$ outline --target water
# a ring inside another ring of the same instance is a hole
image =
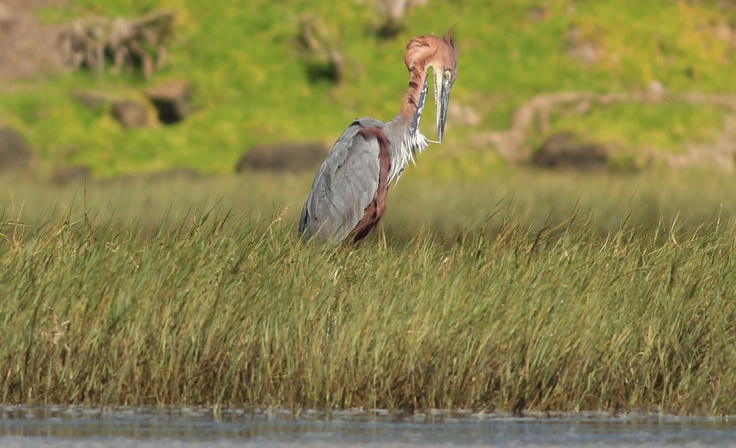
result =
[[[173,447],[200,448],[259,447],[268,448],[301,446],[314,447],[376,447],[515,446],[561,447],[566,446],[657,446],[677,447],[736,446],[736,421],[732,418],[692,418],[635,413],[614,416],[602,413],[566,414],[528,414],[521,418],[508,415],[435,410],[419,414],[395,414],[382,410],[347,410],[328,413],[310,410],[294,413],[285,409],[241,409],[222,411],[211,408],[125,408],[107,409],[76,407],[30,407],[0,406],[0,447],[82,448],[93,447]]]

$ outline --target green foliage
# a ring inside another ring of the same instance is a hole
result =
[[[48,21],[65,21],[92,14],[134,16],[162,6],[177,11],[176,37],[170,44],[169,65],[148,81],[136,75],[106,73],[101,79],[91,74],[63,75],[0,87],[0,121],[17,123],[40,151],[45,169],[60,162],[89,165],[97,176],[104,177],[185,165],[211,172],[229,171],[242,151],[256,144],[293,140],[334,140],[352,118],[366,115],[388,120],[396,113],[408,78],[402,62],[403,45],[411,36],[426,33],[441,34],[455,23],[460,52],[458,81],[453,92],[453,103],[475,112],[480,121],[477,125],[451,117],[446,146],[484,153],[493,149],[472,144],[474,134],[507,128],[514,110],[538,93],[562,91],[626,92],[645,89],[655,80],[671,92],[735,92],[731,74],[736,70],[736,50],[718,31],[736,18],[736,8],[726,3],[616,0],[607,2],[462,1],[433,3],[409,10],[405,29],[393,40],[385,41],[372,36],[377,19],[373,3],[289,2],[207,0],[90,1],[74,0],[64,9],[44,9],[40,14]],[[597,112],[579,123],[572,119],[558,125],[587,129],[588,120],[593,120],[590,136],[676,150],[687,140],[707,139],[722,126],[710,106],[659,107],[631,104]],[[127,132],[105,114],[92,115],[70,97],[75,89],[86,88],[126,95],[169,78],[186,78],[194,84],[196,114],[180,125]],[[345,81],[341,84],[311,83],[305,61],[294,45],[303,13],[320,19],[345,60]],[[576,47],[587,45],[595,50],[595,59],[586,63],[569,55]],[[441,166],[442,162],[430,159],[426,163]]]

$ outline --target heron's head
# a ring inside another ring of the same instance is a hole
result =
[[[436,107],[436,118],[438,141],[442,141],[448,107],[450,91],[455,81],[457,73],[457,52],[454,41],[453,30],[451,29],[447,36],[441,38],[433,35],[426,35],[412,39],[407,46],[407,51],[405,57],[405,62],[410,71],[416,69],[426,72],[431,66],[434,80],[434,95]]]

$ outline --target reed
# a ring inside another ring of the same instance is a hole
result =
[[[357,248],[324,249],[304,244],[296,237],[290,211],[261,215],[234,210],[225,205],[196,206],[178,218],[160,217],[160,225],[144,232],[138,219],[73,207],[28,224],[7,205],[0,226],[0,325],[1,401],[6,403],[118,405],[156,404],[283,405],[297,408],[370,407],[411,409],[440,408],[571,410],[648,410],[696,414],[736,413],[736,251],[736,233],[726,218],[733,206],[719,202],[717,193],[703,194],[693,209],[664,210],[641,220],[637,200],[627,199],[629,211],[604,203],[616,180],[590,180],[601,207],[571,194],[556,199],[568,209],[557,214],[541,209],[549,185],[564,193],[579,181],[570,176],[507,174],[506,181],[519,187],[517,198],[485,208],[485,217],[458,228],[425,226],[420,215],[400,226],[401,208],[379,233]],[[629,179],[615,188],[638,188],[648,203],[667,194],[685,200],[694,187],[677,181],[637,185]],[[392,207],[422,183],[416,179],[392,199]],[[457,184],[456,202],[470,201]],[[716,180],[702,176],[700,187]]]

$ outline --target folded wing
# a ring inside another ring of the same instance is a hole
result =
[[[379,159],[381,144],[375,136],[375,132],[360,132],[366,128],[383,128],[383,123],[375,119],[363,118],[354,121],[343,133],[333,147],[318,171],[302,211],[298,230],[305,240],[316,240],[324,242],[331,240],[336,243],[348,237],[362,219],[366,210],[374,201],[379,185],[379,177],[382,171]]]

